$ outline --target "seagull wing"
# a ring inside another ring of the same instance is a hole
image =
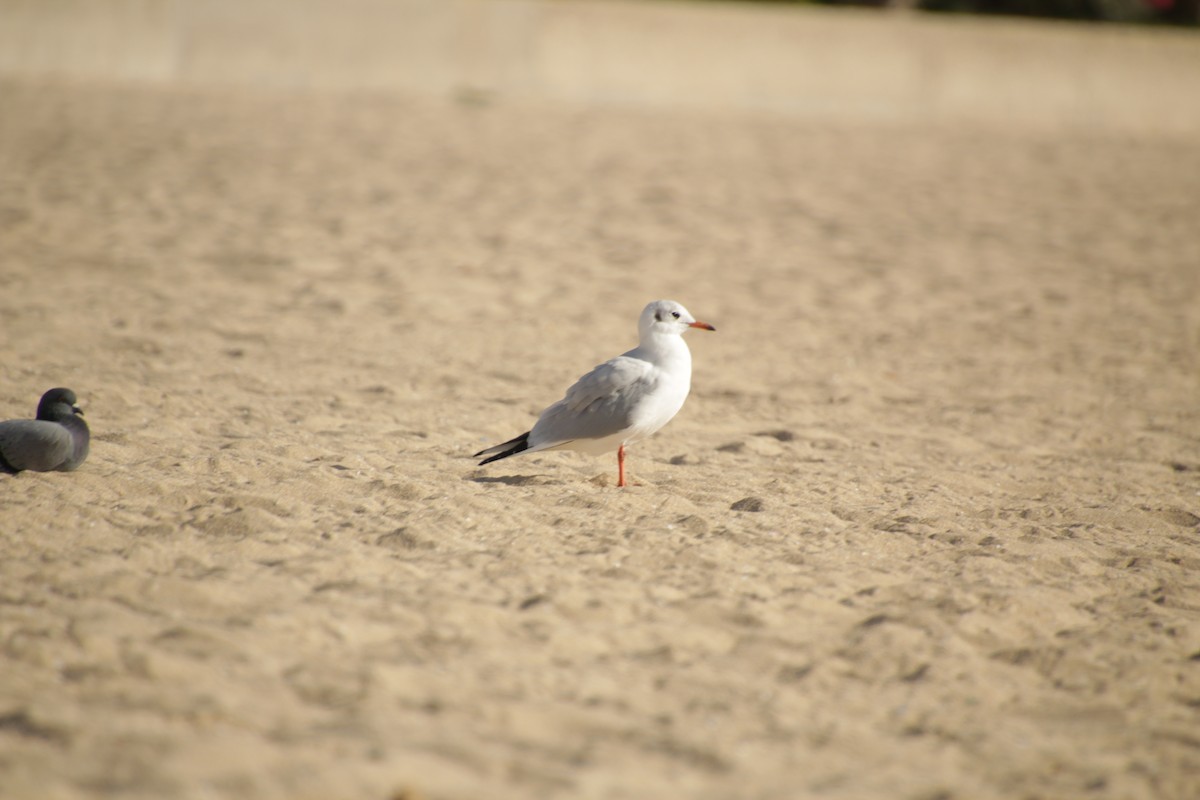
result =
[[[655,386],[658,370],[648,361],[627,356],[620,356],[598,366],[570,387],[563,398],[545,410],[530,433],[531,449],[539,450],[563,445],[577,440],[598,439],[619,434],[631,426],[637,404]]]

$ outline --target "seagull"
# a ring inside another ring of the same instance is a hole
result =
[[[0,472],[15,473],[25,470],[40,471],[72,471],[82,464],[88,455],[90,434],[74,392],[65,388],[55,388],[46,392],[40,399],[35,420],[11,420],[0,422]]]
[[[639,346],[597,366],[570,386],[563,398],[543,411],[532,429],[510,440],[475,453],[475,457],[487,456],[478,466],[519,454],[556,449],[571,449],[594,456],[617,449],[618,487],[625,487],[625,447],[648,437],[666,425],[682,407],[690,390],[691,354],[681,335],[691,328],[715,331],[713,325],[698,321],[679,303],[669,300],[658,300],[648,304],[641,313],[638,324]]]

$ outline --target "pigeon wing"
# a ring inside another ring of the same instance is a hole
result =
[[[75,444],[71,433],[63,425],[53,422],[38,420],[13,420],[0,423],[0,459],[14,470],[52,471],[61,468],[74,454]]]

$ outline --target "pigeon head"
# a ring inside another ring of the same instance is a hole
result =
[[[38,405],[37,420],[57,421],[77,415],[83,415],[83,411],[77,406],[77,396],[72,390],[65,388],[53,388],[43,394]]]

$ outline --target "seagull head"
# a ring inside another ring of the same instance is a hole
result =
[[[643,340],[652,335],[670,334],[679,335],[685,332],[689,328],[698,328],[706,330],[715,331],[714,327],[708,323],[697,321],[681,303],[669,300],[658,300],[648,304],[643,311],[639,320],[639,334]]]

